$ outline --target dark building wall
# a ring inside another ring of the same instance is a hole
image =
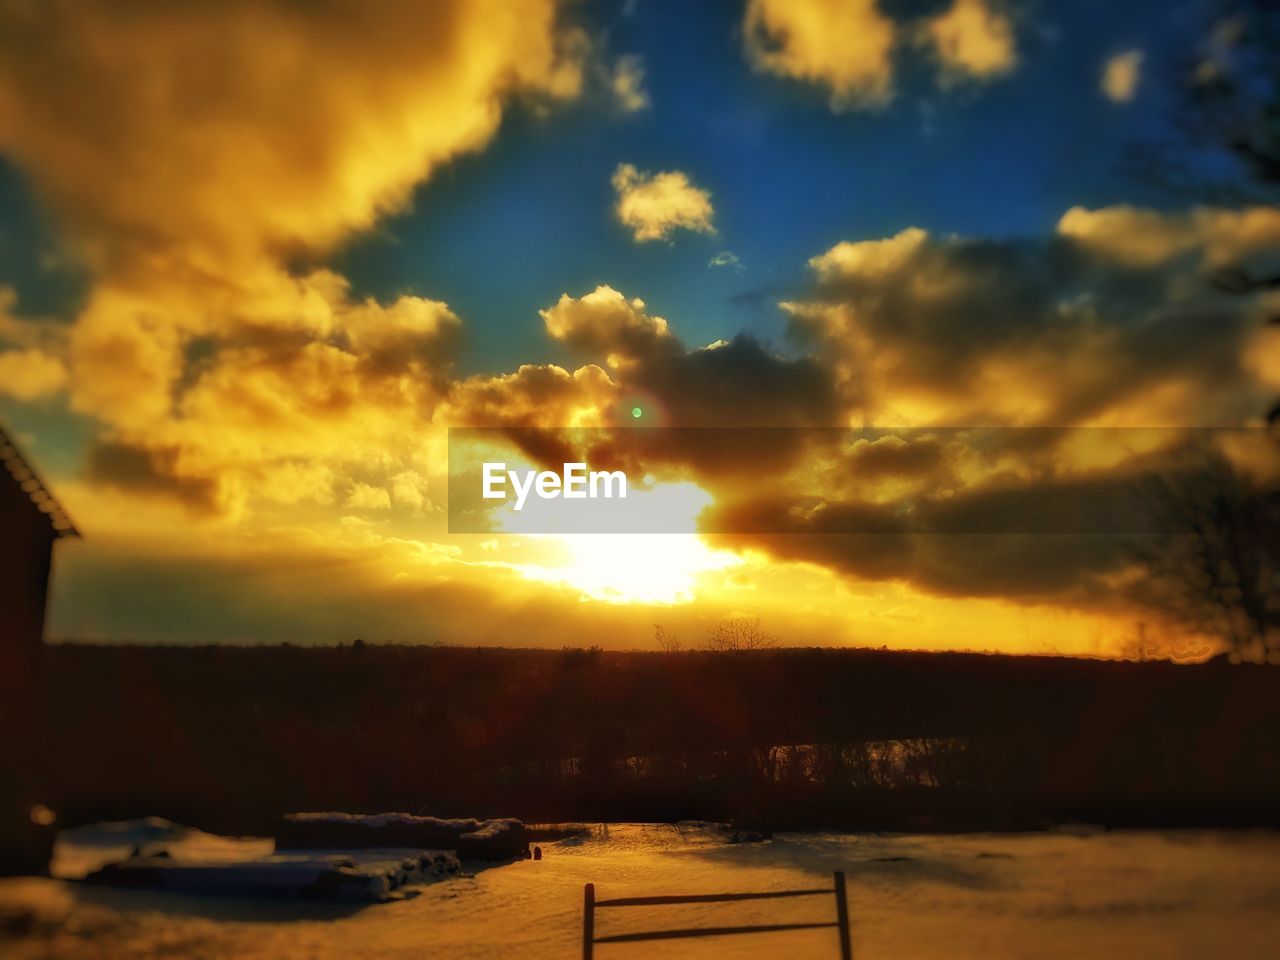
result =
[[[32,503],[27,494],[8,474],[0,471],[0,643],[6,660],[12,655],[29,656],[42,645],[47,592],[52,548],[56,535],[47,516]]]
[[[48,728],[43,636],[52,548],[57,535],[48,516],[39,510],[7,470],[0,469],[0,873],[42,871],[50,853],[51,831],[31,822],[31,810],[42,798],[46,775]]]

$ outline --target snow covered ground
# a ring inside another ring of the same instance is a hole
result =
[[[1275,958],[1280,940],[1280,835],[1266,832],[1076,832],[958,836],[790,834],[762,844],[727,845],[719,834],[695,827],[627,825],[599,828],[588,837],[543,844],[544,859],[494,867],[470,864],[470,875],[429,884],[414,899],[370,906],[280,903],[97,888],[55,880],[0,880],[0,953],[8,957],[291,957],[573,958],[580,955],[582,884],[592,880],[600,897],[826,886],[834,869],[847,871],[856,959],[931,960],[935,958]],[[818,899],[599,911],[598,934],[667,927],[831,919],[832,903]],[[598,959],[837,957],[833,930],[687,941],[598,946]]]

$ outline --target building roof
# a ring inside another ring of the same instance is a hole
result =
[[[14,441],[0,425],[0,463],[38,510],[46,515],[56,537],[76,537],[80,536],[69,515],[24,457]]]

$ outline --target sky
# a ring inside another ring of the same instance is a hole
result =
[[[354,640],[555,646],[653,647],[655,623],[694,646],[724,619],[756,618],[783,643],[1120,655],[1147,631],[1205,641],[1134,589],[1144,575],[1116,536],[985,533],[946,535],[892,525],[915,509],[943,526],[955,504],[1001,516],[1010,497],[1052,505],[1126,484],[1193,428],[1255,425],[1277,384],[1280,355],[1267,296],[1222,293],[1208,277],[1280,253],[1280,214],[1272,204],[1171,189],[1125,162],[1137,145],[1177,142],[1186,78],[1233,70],[1242,24],[1222,2],[847,1],[350,3],[234,2],[181,5],[74,0],[40,5],[0,1],[0,414],[84,533],[58,546],[48,633],[56,639],[185,643],[330,643]],[[698,534],[528,535],[505,507],[486,515],[487,533],[449,533],[449,427],[603,429],[582,456],[626,461],[646,492],[692,531],[700,509],[722,521]],[[1018,442],[1024,427],[1165,428],[1115,453],[1070,440]],[[720,428],[734,438],[716,458],[659,432],[666,427]],[[1186,148],[1193,171],[1231,171],[1231,160],[1199,142]],[[978,426],[1003,429],[993,450],[948,431]],[[881,534],[850,533],[833,519],[854,516],[890,523]],[[906,439],[828,428],[916,428]],[[634,408],[651,437],[618,430]],[[783,428],[763,449],[752,427]]]

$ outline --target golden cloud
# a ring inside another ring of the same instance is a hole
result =
[[[617,386],[606,371],[596,365],[587,365],[570,372],[554,364],[540,365],[521,365],[514,373],[503,375],[477,375],[458,382],[452,388],[447,400],[437,410],[436,419],[441,425],[489,427],[586,427],[603,425],[605,412],[616,400]]]
[[[893,53],[899,37],[896,23],[882,12],[876,0],[749,0],[744,19],[744,33],[748,58],[755,69],[788,78],[827,86],[833,111],[860,107],[879,107],[889,102],[893,94]]]
[[[34,401],[53,397],[63,390],[67,382],[65,329],[50,322],[20,319],[12,313],[18,297],[12,288],[0,286],[0,393],[21,401]]]
[[[0,350],[0,394],[6,394],[19,400],[30,401],[52,396],[62,390],[67,380],[67,370],[60,359],[35,348],[22,350]]]
[[[842,241],[824,253],[810,259],[809,266],[822,282],[857,277],[870,279],[896,272],[929,238],[928,232],[912,226],[889,238],[854,242]]]
[[[94,265],[107,273],[169,271],[224,274],[226,265],[269,252],[321,249],[407,203],[410,189],[445,161],[483,146],[498,126],[505,97],[523,95],[563,99],[577,96],[582,83],[583,34],[560,26],[554,0],[490,0],[420,4],[379,2],[314,5],[244,0],[192,7],[149,1],[120,6],[100,0],[74,0],[57,4],[7,5],[4,19],[5,55],[0,61],[0,147],[23,169],[79,239]]]
[[[391,496],[386,488],[356,481],[345,502],[345,506],[349,509],[362,510],[389,510],[391,506]]]
[[[1013,26],[1009,17],[992,6],[989,0],[954,0],[949,10],[925,21],[922,27],[922,39],[932,47],[942,67],[940,81],[944,88],[962,80],[988,80],[1010,72],[1017,66],[1017,57]]]
[[[650,99],[644,84],[645,70],[643,59],[637,55],[624,55],[618,57],[608,77],[608,87],[619,109],[625,113],[634,113],[647,109],[650,105]]]
[[[430,502],[428,496],[428,480],[417,471],[407,470],[390,477],[392,499],[396,504],[421,510],[429,506]]]
[[[1134,267],[1152,267],[1167,263],[1180,256],[1191,254],[1205,267],[1216,268],[1235,264],[1280,246],[1280,208],[1262,206],[1234,209],[1195,207],[1185,212],[1163,212],[1126,205],[1117,205],[1093,210],[1074,206],[1059,219],[1056,232],[1092,250]]]
[[[1137,48],[1114,54],[1105,61],[1099,80],[1099,87],[1104,96],[1111,101],[1117,103],[1129,102],[1134,98],[1140,78],[1144,55],[1143,51]]]
[[[618,291],[606,285],[602,285],[578,299],[564,293],[555,305],[540,312],[549,335],[587,354],[611,358],[611,366],[619,365],[626,360],[649,355],[663,346],[675,343],[665,319],[648,314],[643,300],[636,298],[629,300]]]
[[[623,163],[616,168],[611,182],[618,196],[615,211],[620,221],[631,230],[636,242],[667,240],[676,229],[712,234],[716,232],[712,222],[714,212],[709,192],[693,185],[685,173],[678,171],[665,171],[656,173],[640,172],[634,165]]]
[[[1273,323],[1268,326],[1258,329],[1246,347],[1243,360],[1245,367],[1257,380],[1260,384],[1273,391],[1280,391],[1280,324]],[[1280,297],[1274,296],[1270,298],[1270,316],[1276,316],[1280,311]]]
[[[94,285],[64,344],[40,358],[31,343],[0,361],[23,372],[5,382],[33,396],[68,385],[72,407],[101,421],[104,433],[90,460],[90,473],[113,486],[169,495],[191,508],[238,516],[255,502],[334,504],[357,482],[381,487],[398,506],[420,510],[431,459],[434,409],[452,390],[450,367],[461,321],[440,301],[408,295],[388,304],[352,298],[346,279],[330,271],[296,268],[409,201],[411,190],[445,163],[488,143],[513,98],[541,105],[579,96],[591,48],[582,30],[562,22],[558,0],[307,4],[237,0],[196,8],[146,1],[121,6],[96,0],[55,4],[7,5],[0,17],[0,150],[17,165],[66,229],[67,243],[88,265]],[[623,74],[638,81],[637,64],[628,64]]]
[[[1018,65],[1013,20],[990,0],[955,0],[944,13],[899,23],[884,12],[878,0],[749,0],[743,24],[748,59],[756,70],[825,87],[832,110],[877,109],[886,106],[895,96],[895,56],[899,45],[905,41],[930,50],[941,68],[938,83],[945,89],[965,80],[986,81],[1009,73]]]
[[[884,239],[840,243],[809,261],[819,285],[813,296],[783,303],[797,330],[820,343],[853,422],[918,426],[959,423],[1136,425],[1240,422],[1258,412],[1258,383],[1242,360],[1263,312],[1247,297],[1224,298],[1180,259],[1210,269],[1237,265],[1254,255],[1280,248],[1280,216],[1270,209],[1234,210],[1199,208],[1179,215],[1117,206],[1093,212],[1076,207],[1064,214],[1050,243],[936,238],[914,227]]]

